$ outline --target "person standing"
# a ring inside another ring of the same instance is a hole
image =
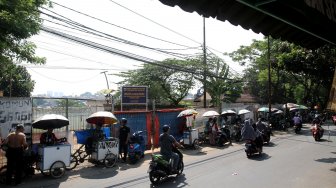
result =
[[[12,178],[13,174],[14,171],[14,180],[16,185],[20,184],[21,182],[23,167],[24,166],[23,161],[23,155],[24,151],[28,146],[24,132],[24,127],[21,123],[16,126],[16,131],[9,134],[5,141],[5,144],[7,144],[8,148],[6,152],[7,162],[6,183],[9,186],[12,182]]]
[[[130,128],[126,126],[127,124],[127,120],[126,118],[122,118],[120,123],[119,136],[119,153],[120,157],[122,156],[123,162],[126,162],[127,152],[128,154],[128,143],[130,135]],[[122,152],[123,153],[123,157],[122,154]]]
[[[218,128],[217,122],[217,118],[215,117],[214,117],[212,122],[211,131],[210,129],[211,133],[210,132],[209,137],[210,145],[216,145],[216,139]]]

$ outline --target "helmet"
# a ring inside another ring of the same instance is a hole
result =
[[[170,126],[168,125],[164,125],[162,128],[163,133],[164,132],[167,132],[170,128]]]
[[[127,119],[126,118],[122,118],[121,121],[122,122],[127,123]]]

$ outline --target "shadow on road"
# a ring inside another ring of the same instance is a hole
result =
[[[105,179],[110,178],[117,175],[118,173],[118,163],[116,166],[111,168],[101,167],[96,167],[94,166],[80,169],[77,173],[83,178],[88,179]],[[93,167],[94,169],[94,173],[92,173],[93,171]]]
[[[264,144],[263,147],[274,147],[278,145],[272,142],[267,143],[269,144]]]
[[[175,176],[171,176],[165,179],[164,179],[156,185],[151,184],[151,186],[152,188],[161,187],[169,187],[167,188],[176,187],[185,187],[189,186],[187,182],[186,183],[186,178],[184,173],[176,177]]]
[[[336,158],[321,158],[323,159],[319,159],[315,160],[315,161],[327,163],[335,163],[336,162]]]
[[[265,153],[262,153],[261,156],[257,154],[251,156],[249,159],[257,161],[263,161],[271,158],[272,157]]]

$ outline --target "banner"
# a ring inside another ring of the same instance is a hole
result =
[[[31,134],[32,126],[31,128],[32,122],[32,102],[31,98],[0,98],[0,137],[1,139],[5,139],[10,132],[15,131],[17,125],[19,124],[23,124],[25,129],[25,133],[27,138],[27,142],[30,142],[32,133]]]

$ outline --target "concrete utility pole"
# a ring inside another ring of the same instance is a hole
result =
[[[269,114],[269,119],[268,117],[269,121],[271,117],[271,63],[270,52],[271,54],[270,49],[270,40],[269,36],[267,37],[268,41],[268,53],[267,57],[268,61],[268,100]]]
[[[206,51],[206,44],[205,27],[205,17],[203,17],[203,54],[204,68],[204,72],[203,79],[204,77],[203,84],[204,91],[203,94],[203,103],[205,109],[207,105],[206,98],[206,76],[207,68]]]

